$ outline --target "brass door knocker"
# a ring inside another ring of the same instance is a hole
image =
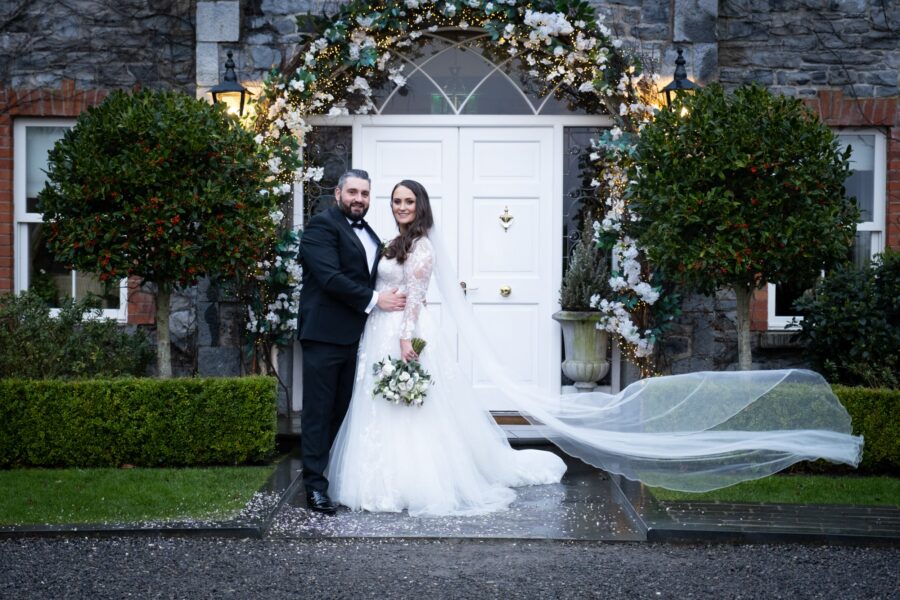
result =
[[[504,212],[499,218],[502,226],[504,230],[504,232],[508,232],[508,230],[514,218],[509,212],[508,206],[504,207]]]

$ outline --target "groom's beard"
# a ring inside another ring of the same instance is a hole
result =
[[[357,220],[364,218],[368,211],[368,206],[363,205],[360,203],[355,203],[348,205],[339,200],[338,205],[339,209],[348,219]]]

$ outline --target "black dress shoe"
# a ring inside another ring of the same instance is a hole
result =
[[[322,491],[314,490],[307,493],[307,507],[311,510],[325,514],[334,514],[336,511],[336,507],[326,493]]]

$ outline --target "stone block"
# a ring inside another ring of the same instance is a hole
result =
[[[676,0],[674,6],[674,23],[673,42],[716,43],[717,37],[718,0]]]
[[[632,28],[630,33],[634,37],[641,40],[655,40],[664,39],[669,36],[669,28],[668,24],[648,24],[646,25],[637,25]]]
[[[874,90],[872,94],[873,97],[879,97],[877,98],[897,96],[898,92],[898,86],[874,86]]]
[[[333,5],[332,0],[262,0],[261,5],[261,11],[267,15],[275,14],[280,15],[295,15],[307,13],[322,14],[329,3]]]
[[[219,84],[219,71],[220,67],[218,57],[218,43],[198,42],[196,46],[196,84],[202,86],[213,86]]]
[[[854,85],[848,85],[844,87],[844,91],[845,95],[854,97],[867,98],[873,97],[876,95],[874,86],[866,84],[856,84]]]
[[[196,16],[197,21],[196,32],[198,42],[234,42],[240,39],[240,2],[235,0],[228,1],[198,2]]]
[[[776,76],[775,79],[777,84],[781,86],[788,85],[808,85],[811,81],[811,74],[804,72],[776,72]]]
[[[267,71],[273,67],[280,67],[282,59],[280,50],[267,46],[257,46],[250,49],[250,59],[254,68]]]
[[[242,370],[241,366],[240,349],[236,348],[220,347],[199,347],[197,353],[197,374],[200,376],[235,376],[240,375]]]
[[[756,39],[765,39],[766,35],[765,29],[757,23],[736,20],[727,22],[725,26],[725,37],[728,41]]]
[[[863,15],[867,13],[869,1],[867,0],[830,0],[828,4],[828,10],[831,11],[843,13],[845,17],[855,15]]]
[[[718,44],[707,44],[695,44],[692,49],[692,61],[695,66],[693,69],[696,83],[703,85],[707,84],[718,79],[718,69],[719,65],[718,52]]]
[[[668,0],[664,1],[658,0],[644,0],[642,3],[642,21],[645,23],[663,23],[668,24],[670,20],[670,4]]]
[[[676,335],[668,335],[663,338],[662,350],[667,357],[671,360],[679,360],[691,357],[691,341],[689,337]]]
[[[198,346],[219,346],[219,330],[220,324],[219,320],[218,305],[214,302],[199,302],[197,309],[199,315],[197,328],[198,332],[198,338],[197,342]]]
[[[286,36],[290,36],[298,33],[298,26],[296,20],[293,18],[281,18],[273,21],[272,24],[283,39]]]
[[[244,305],[237,303],[223,302],[219,304],[219,345],[240,348],[242,344],[242,338],[246,321],[246,311]]]
[[[863,80],[865,83],[882,86],[888,86],[896,88],[900,85],[900,74],[894,70],[890,70],[888,71],[876,71],[867,73]]]
[[[769,70],[761,70],[755,69],[745,73],[744,81],[747,82],[754,81],[764,86],[770,86],[774,84],[774,73]]]

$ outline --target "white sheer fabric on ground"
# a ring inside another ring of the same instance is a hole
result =
[[[401,287],[407,292],[407,309],[403,312],[371,312],[361,343],[355,386],[350,408],[333,446],[327,474],[331,497],[344,506],[378,512],[398,512],[405,509],[413,516],[474,515],[506,508],[517,496],[510,487],[559,482],[566,466],[554,453],[534,450],[513,450],[491,416],[473,401],[470,385],[462,375],[450,350],[423,304],[432,266],[431,246],[427,239],[419,240],[404,266],[385,258],[379,263],[378,290]],[[421,407],[396,405],[372,396],[374,363],[388,356],[399,357],[399,339],[414,334],[429,341],[420,360],[436,381]]]
[[[514,382],[482,333],[456,282],[456,272],[437,228],[430,232],[435,258],[434,277],[441,295],[444,323],[441,332],[457,330],[460,344],[464,344],[501,394],[532,423],[543,426],[545,435],[565,452],[599,468],[653,486],[692,492],[706,491],[770,475],[800,461],[820,459],[857,466],[861,458],[863,439],[852,435],[851,418],[819,373],[803,370],[704,372],[646,379],[632,384],[614,396],[598,392],[566,395],[548,393]]]

